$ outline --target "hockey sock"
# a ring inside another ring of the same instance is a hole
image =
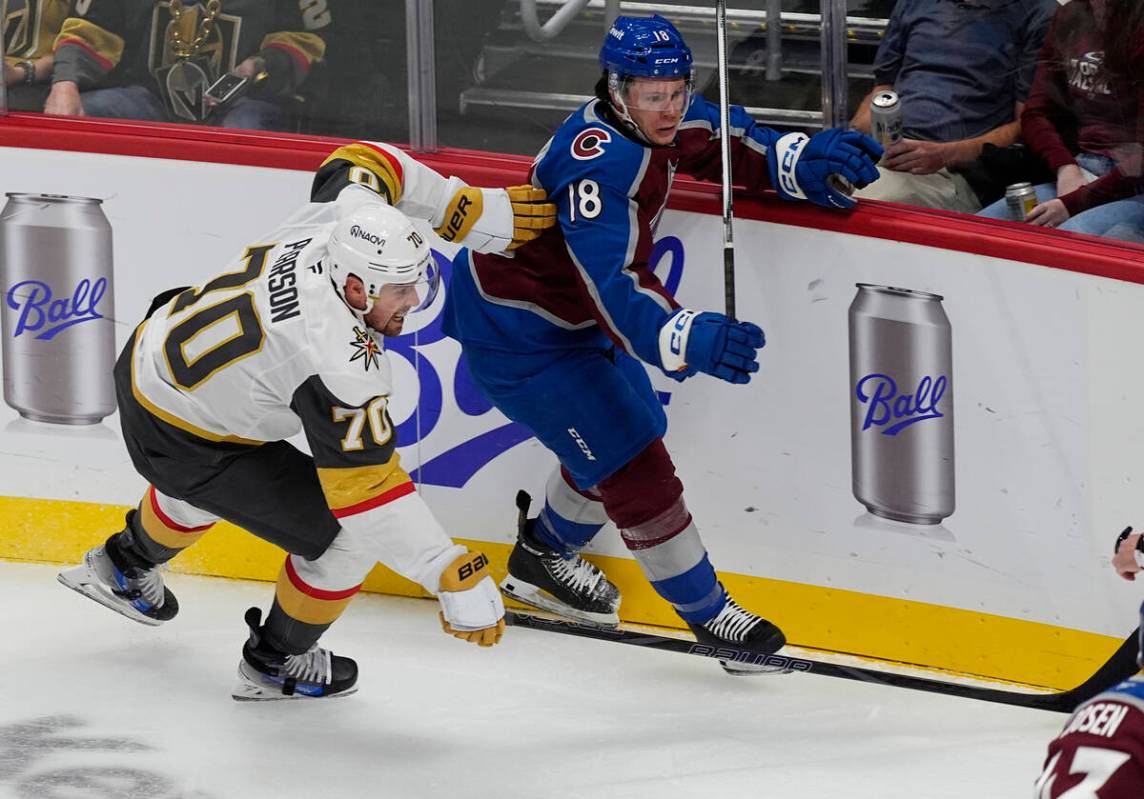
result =
[[[691,623],[703,623],[716,615],[726,602],[726,595],[707,556],[707,552],[682,496],[682,485],[661,439],[657,439],[624,467],[600,483],[599,488],[609,516],[620,529],[622,539],[657,592],[670,603],[684,620]]]
[[[546,501],[533,529],[533,535],[550,548],[569,556],[583,548],[600,530],[607,519],[602,500],[596,492],[579,490],[572,483],[570,476],[561,466],[551,473],[546,486]]]
[[[264,640],[271,648],[286,654],[301,654],[309,650],[326,630],[342,613],[360,589],[360,584],[340,590],[332,590],[315,586],[317,574],[310,574],[313,562],[290,554],[285,560],[277,582],[274,602],[263,629]]]
[[[215,517],[183,502],[160,495],[153,487],[149,487],[136,510],[128,513],[125,529],[109,539],[107,549],[112,560],[120,569],[132,567],[149,568],[168,561],[195,542],[214,525]]]

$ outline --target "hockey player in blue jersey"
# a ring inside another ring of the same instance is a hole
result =
[[[786,641],[779,627],[734,603],[719,581],[682,496],[682,486],[662,439],[667,419],[640,360],[681,381],[701,371],[732,383],[746,383],[759,368],[756,357],[765,335],[757,325],[680,307],[647,266],[655,230],[676,171],[715,181],[720,180],[719,108],[692,94],[692,55],[677,29],[661,17],[619,17],[606,35],[600,58],[604,71],[593,99],[567,118],[535,160],[530,180],[557,204],[559,225],[504,259],[462,250],[457,256],[444,319],[446,332],[460,341],[477,387],[507,416],[529,428],[561,461],[547,482],[545,506],[537,518],[523,520],[501,589],[515,599],[599,626],[618,624],[619,592],[603,573],[577,554],[610,518],[656,591],[673,606],[700,641],[768,654]],[[785,134],[757,125],[740,106],[730,112],[735,181],[753,188],[775,187],[785,199],[805,199],[829,207],[850,207],[854,201],[833,189],[828,179],[836,173],[860,188],[877,177],[878,143],[855,131],[827,130],[812,136]]]

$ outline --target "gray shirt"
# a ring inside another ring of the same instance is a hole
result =
[[[976,137],[1014,120],[1014,105],[1027,99],[1039,51],[1048,24],[1058,5],[1057,0],[898,0],[875,60],[875,82],[893,85],[901,100],[904,136],[914,139],[947,142]]]

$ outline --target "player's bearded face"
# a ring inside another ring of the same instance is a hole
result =
[[[632,119],[646,138],[655,145],[667,145],[673,142],[684,112],[689,92],[684,78],[661,79],[651,78],[634,78],[625,87],[623,100]]]
[[[406,314],[419,305],[421,300],[415,285],[386,284],[382,288],[380,295],[375,299],[372,307],[364,318],[368,326],[388,337],[399,336],[402,330]]]

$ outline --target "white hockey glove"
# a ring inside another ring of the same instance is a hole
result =
[[[457,177],[451,177],[445,193],[449,199],[444,209],[429,222],[442,239],[464,245],[477,252],[486,253],[512,250],[537,237],[556,222],[556,206],[548,201],[544,190],[529,185],[513,186],[503,189],[494,189],[470,187]]]
[[[501,640],[505,627],[504,617],[505,609],[497,587],[488,572],[488,558],[483,554],[469,550],[454,560],[442,572],[438,597],[441,606],[440,619],[444,631],[460,639],[486,647],[493,646]]]

